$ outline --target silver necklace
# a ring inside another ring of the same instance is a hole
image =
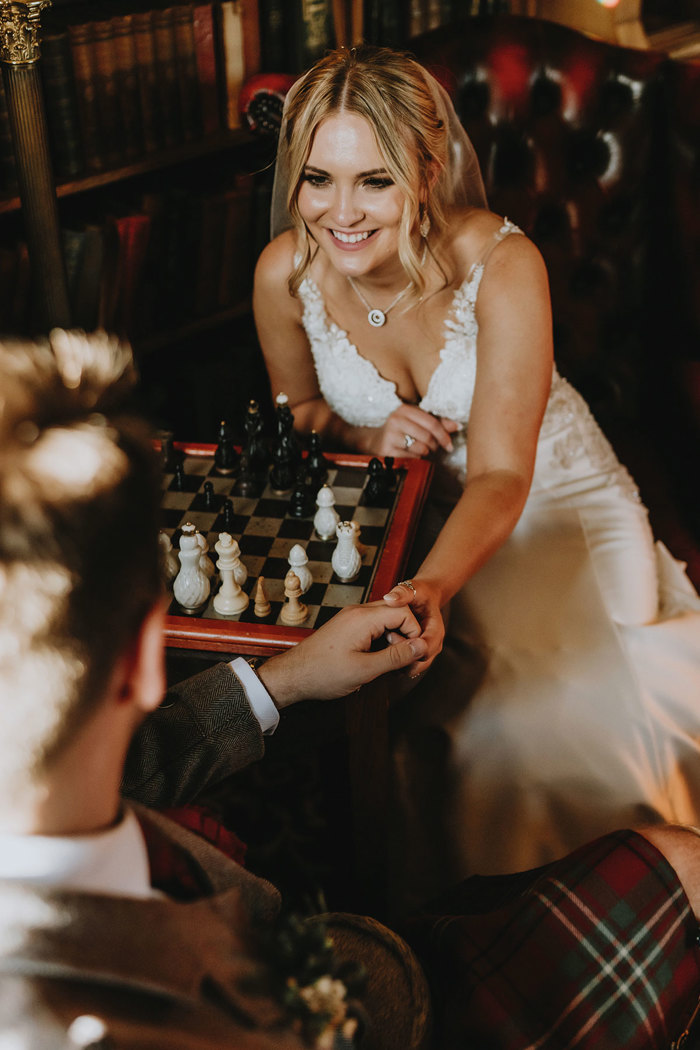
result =
[[[355,292],[367,310],[368,311],[367,318],[370,325],[376,328],[382,327],[386,322],[387,317],[390,311],[401,301],[411,288],[412,281],[399,293],[388,307],[384,311],[378,308],[374,308],[369,304],[364,295],[351,276],[348,274],[347,279]],[[420,266],[424,265],[427,252],[424,245]]]
[[[347,278],[351,286],[367,310],[368,311],[367,318],[370,325],[377,328],[382,327],[386,322],[387,317],[390,311],[400,302],[410,289],[411,283],[408,284],[396,297],[388,307],[384,310],[377,308],[373,308],[368,302],[360,289],[349,274]]]

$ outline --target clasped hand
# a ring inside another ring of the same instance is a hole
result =
[[[279,708],[307,699],[328,699],[342,697],[389,671],[412,667],[426,655],[428,647],[422,636],[421,626],[408,605],[393,605],[380,601],[366,604],[346,607],[324,625],[288,652],[267,661],[259,670],[260,678]]]
[[[434,416],[415,405],[402,403],[388,418],[384,425],[372,433],[368,451],[377,456],[391,455],[397,457],[423,458],[441,448],[448,452],[453,450],[451,435],[460,429],[460,424],[453,420]]]

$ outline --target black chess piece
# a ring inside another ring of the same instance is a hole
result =
[[[364,503],[370,506],[376,506],[382,503],[386,495],[386,474],[384,466],[379,458],[373,456],[368,465],[367,479],[364,489]]]
[[[306,472],[312,487],[317,490],[324,484],[328,477],[328,462],[322,451],[320,437],[315,431],[312,431],[308,440],[308,454],[306,460]]]
[[[301,461],[301,451],[293,431],[294,418],[287,403],[286,395],[280,394],[277,399],[276,418],[276,436],[272,451],[273,465],[270,475],[270,482],[274,490],[279,493],[289,491],[294,484]]]
[[[387,493],[395,488],[397,479],[395,468],[394,470],[395,457],[391,456],[384,456],[384,467]]]
[[[233,437],[230,426],[227,422],[222,420],[219,429],[219,437],[214,459],[214,464],[216,472],[223,476],[231,476],[235,474],[238,468],[238,463],[239,457],[234,445]]]
[[[178,491],[184,491],[185,486],[184,482],[185,474],[183,461],[179,460],[175,462],[174,471],[173,487]]]
[[[172,431],[164,430],[159,432],[158,436],[160,441],[160,458],[161,468],[164,473],[171,473],[175,471],[176,464],[182,461],[183,457],[180,451],[174,449],[174,435]]]
[[[315,512],[315,499],[314,494],[315,490],[307,483],[305,467],[301,466],[298,470],[294,487],[290,499],[289,512],[292,517],[299,518],[309,517]]]
[[[260,479],[260,475],[253,472],[251,468],[247,449],[244,449],[240,457],[238,477],[234,486],[234,493],[239,496],[256,498],[261,494],[263,487]]]
[[[247,455],[249,475],[257,475],[262,478],[266,476],[269,463],[269,457],[263,433],[264,429],[264,424],[258,401],[252,400],[249,403],[244,424],[244,428],[246,437],[244,450]]]
[[[230,533],[234,532],[234,519],[235,515],[233,503],[230,498],[226,498],[223,505],[223,531]]]
[[[215,506],[215,501],[214,496],[215,496],[213,484],[210,480],[206,480],[203,487],[205,508],[207,510],[213,510]]]
[[[275,421],[276,430],[275,441],[275,448],[283,441],[287,449],[289,458],[293,465],[295,472],[302,460],[302,450],[294,431],[294,417],[288,402],[287,395],[280,393],[276,398]]]

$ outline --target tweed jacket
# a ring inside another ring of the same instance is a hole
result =
[[[144,828],[176,845],[196,872],[204,895],[188,902],[165,898],[141,899],[33,888],[0,881],[0,1045],[25,1050],[62,1050],[79,1046],[205,1050],[235,1047],[242,1050],[295,1049],[300,1045],[294,1035],[279,1029],[280,1011],[275,1003],[242,987],[247,977],[259,971],[245,941],[248,926],[268,923],[279,910],[279,893],[272,885],[241,868],[200,837],[136,803],[134,808]],[[161,709],[144,724],[132,749],[125,777],[125,791],[163,804],[185,801],[206,785],[263,755],[262,733],[235,675],[222,663],[170,691]],[[102,1042],[96,1037],[101,1024],[108,1034]]]
[[[292,1033],[276,1028],[281,1022],[279,1007],[269,998],[246,989],[245,980],[261,972],[245,942],[249,919],[258,924],[272,919],[279,906],[278,892],[268,883],[245,871],[203,840],[159,815],[135,806],[140,821],[181,848],[211,892],[194,900],[181,901],[166,897],[142,899],[50,890],[0,882],[0,1046],[34,1050],[66,1050],[80,1046],[169,1050],[221,1050],[226,1047],[248,1050],[298,1050],[300,1044]]]
[[[264,746],[262,731],[239,680],[228,664],[220,663],[169,689],[160,707],[147,718],[135,735],[127,758],[122,785],[122,794],[146,805],[158,807],[172,807],[190,802],[206,788],[263,756]]]

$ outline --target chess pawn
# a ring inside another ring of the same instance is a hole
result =
[[[288,625],[296,625],[301,623],[308,617],[308,608],[304,603],[300,602],[301,590],[299,579],[295,572],[290,569],[285,578],[284,593],[287,600],[281,611],[280,618],[282,623]]]
[[[214,609],[221,615],[234,615],[242,612],[247,608],[249,601],[248,595],[242,590],[235,577],[236,561],[240,564],[238,544],[229,533],[222,532],[215,546],[218,557],[218,566],[222,581],[221,587],[213,600]]]
[[[222,420],[219,427],[219,437],[215,455],[214,463],[217,473],[224,476],[229,476],[236,473],[238,465],[238,456],[234,444],[230,426],[226,421]]]
[[[160,531],[158,537],[160,552],[161,572],[167,586],[172,584],[180,569],[180,564],[177,552],[173,548],[172,542],[170,537],[165,531]]]
[[[197,537],[197,530],[194,524],[188,522],[182,526],[182,533],[180,542],[179,559],[181,567],[173,584],[173,594],[176,601],[184,609],[193,611],[202,606],[208,598],[210,593],[210,581],[200,568],[201,550]]]
[[[318,493],[316,501],[318,508],[313,521],[314,529],[321,540],[329,540],[336,535],[336,528],[340,520],[339,515],[334,508],[335,499],[332,489],[327,485],[323,485]]]
[[[302,594],[306,593],[309,589],[313,581],[312,573],[308,567],[308,557],[303,547],[299,544],[295,544],[291,549],[288,556],[288,561],[291,568],[298,578]]]
[[[331,563],[334,572],[342,582],[348,582],[352,580],[358,575],[361,565],[361,557],[357,547],[357,531],[352,521],[342,521],[336,527],[336,534],[338,542],[333,552]]]
[[[271,606],[264,589],[264,577],[260,576],[257,581],[254,596],[254,615],[259,618],[264,618],[270,615],[271,610]]]
[[[210,580],[215,575],[216,569],[211,559],[208,555],[209,548],[209,544],[206,537],[198,531],[196,535],[201,550],[200,565],[201,570]]]

